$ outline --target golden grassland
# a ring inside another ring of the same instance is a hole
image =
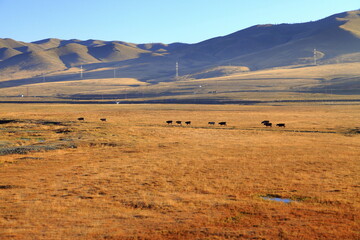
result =
[[[60,94],[86,94],[101,93],[105,94],[109,92],[117,91],[122,90],[129,88],[129,85],[136,85],[141,86],[147,84],[132,78],[103,78],[101,79],[89,79],[69,81],[55,82],[46,82],[22,86],[6,88],[0,89],[0,95],[16,96],[19,95],[26,95],[28,94],[32,96],[56,96]]]
[[[360,164],[359,105],[247,106],[229,105],[28,105],[1,104],[2,119],[15,119],[19,121],[0,125],[2,148],[47,144],[65,140],[74,142],[77,147],[0,156],[0,239],[360,239],[360,233]],[[286,122],[286,128],[266,128],[259,123],[265,119],[277,123]],[[166,125],[165,120],[193,121],[190,126]],[[287,203],[265,200],[261,196],[278,197],[292,199],[292,203]],[[228,126],[207,126],[208,121],[226,121]],[[77,117],[85,117],[85,122],[77,121]],[[107,118],[107,122],[101,122],[99,118]]]
[[[313,100],[330,99],[359,99],[360,91],[357,78],[360,74],[360,63],[340,63],[315,66],[293,66],[286,68],[277,68],[245,72],[238,72],[221,77],[194,79],[189,76],[183,76],[175,81],[171,77],[164,82],[152,84],[133,78],[118,78],[104,77],[100,73],[109,72],[113,75],[113,70],[122,71],[117,69],[102,69],[99,74],[96,79],[71,80],[64,77],[69,73],[64,71],[56,75],[55,73],[50,74],[48,80],[57,82],[47,82],[46,77],[42,83],[24,85],[13,87],[0,88],[0,98],[12,97],[13,98],[22,94],[31,97],[38,96],[52,98],[60,96],[70,96],[74,94],[80,94],[100,96],[117,95],[135,94],[137,100],[174,99],[197,99],[206,98],[230,100],[288,100],[309,99]],[[333,95],[337,91],[343,92],[343,95]],[[43,77],[39,75],[39,81],[43,81]],[[96,70],[88,70],[93,73]],[[313,87],[317,90],[312,92]],[[56,80],[57,75],[60,78]]]

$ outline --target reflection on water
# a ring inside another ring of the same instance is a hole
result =
[[[261,197],[265,200],[275,201],[287,203],[293,202],[293,200],[285,198],[269,197]]]

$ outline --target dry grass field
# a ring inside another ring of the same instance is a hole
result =
[[[127,89],[132,85],[140,86],[142,85],[146,85],[146,83],[130,78],[107,78],[105,79],[96,79],[76,80],[72,81],[50,82],[46,82],[15,87],[6,88],[0,89],[0,95],[8,95],[13,96],[26,95],[28,94],[32,96],[53,96],[69,94],[89,94],[96,93],[105,94],[110,93],[116,90],[118,91],[122,90]]]
[[[2,86],[0,81],[0,100],[26,101],[31,100],[37,100],[36,97],[41,97],[42,101],[58,99],[73,99],[73,95],[87,99],[108,99],[125,101],[129,100],[134,101],[166,100],[173,99],[179,100],[194,99],[212,99],[220,102],[224,100],[235,101],[243,100],[248,101],[301,100],[337,100],[341,99],[354,100],[359,100],[360,94],[360,88],[358,76],[360,75],[360,63],[341,63],[315,66],[293,66],[286,68],[277,68],[255,71],[243,72],[241,67],[222,66],[214,69],[229,71],[229,75],[212,77],[206,75],[202,78],[195,79],[193,75],[182,76],[175,80],[169,77],[166,82],[148,83],[135,78],[112,78],[111,75],[115,69],[103,69],[99,72],[110,72],[106,78],[100,75],[87,80],[87,73],[82,80],[66,71],[58,74],[52,74],[35,78],[28,82],[16,83]],[[98,71],[89,69],[90,74]],[[76,79],[65,77],[69,75]],[[19,98],[22,94],[26,98]]]
[[[360,105],[243,106],[229,105],[62,105],[1,104],[1,120],[16,120],[11,122],[2,121],[0,125],[0,230],[0,239],[193,239],[360,239]],[[267,128],[259,123],[265,119],[275,123],[286,123],[286,128]],[[165,120],[193,121],[191,125],[166,125]],[[226,121],[228,126],[208,126],[209,121]],[[290,199],[289,203],[270,200],[262,197]],[[84,117],[85,121],[77,121],[78,117]]]

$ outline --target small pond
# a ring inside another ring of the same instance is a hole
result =
[[[287,203],[293,202],[295,201],[287,198],[270,197],[261,197],[265,200],[267,200],[280,202]]]

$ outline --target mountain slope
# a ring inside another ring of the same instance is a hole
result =
[[[104,62],[120,61],[137,58],[142,54],[148,53],[152,53],[151,52],[134,47],[123,45],[125,44],[121,44],[114,42],[116,43],[110,43],[105,45],[92,47],[89,48],[89,53],[98,59]]]
[[[39,74],[43,74],[49,72],[57,71],[66,69],[66,67],[56,54],[51,53],[42,51],[36,51],[32,52],[28,52],[21,54],[16,55],[3,61],[0,61],[0,70],[1,68],[0,76],[3,78],[20,78],[26,76],[34,76]]]
[[[21,52],[12,48],[8,48],[4,47],[2,48],[0,48],[0,61],[10,58],[16,55],[21,54]]]
[[[95,58],[91,55],[88,53],[88,49],[86,46],[76,43],[70,43],[60,47],[47,50],[47,52],[50,52],[56,54],[67,67],[70,67],[83,64],[90,63],[99,62],[99,60]]]
[[[188,75],[207,72],[211,75],[221,76],[221,74],[228,74],[228,71],[216,71],[210,70],[220,66],[242,66],[252,71],[261,69],[294,65],[311,65],[314,61],[314,49],[316,49],[317,64],[324,64],[360,61],[360,10],[337,14],[314,22],[293,24],[265,25],[257,25],[222,37],[218,37],[194,44],[184,44],[180,43],[168,44],[157,43],[137,44],[118,41],[106,41],[89,39],[84,41],[75,39],[65,40],[49,38],[31,43],[26,43],[9,39],[0,39],[0,74],[5,75],[9,78],[16,76],[25,78],[34,76],[40,72],[45,73],[60,71],[83,65],[85,71],[96,71],[93,75],[89,72],[88,76],[96,78],[107,78],[113,76],[116,68],[119,76],[139,79],[143,81],[156,82],[175,80],[175,63],[179,61],[180,75]],[[9,76],[9,71],[15,73],[15,70],[20,72]],[[74,76],[68,75],[69,80]]]
[[[210,39],[191,46],[181,53],[183,59],[188,59],[199,58],[199,56],[205,57],[214,61],[228,61],[258,69],[287,65],[296,64],[303,62],[304,58],[308,58],[308,63],[311,62],[313,55],[313,48],[322,53],[323,60],[327,60],[334,57],[360,51],[360,38],[358,35],[360,27],[360,11],[353,11],[334,15],[324,19],[314,22],[296,24],[262,25],[254,26],[234,33],[226,36]]]

